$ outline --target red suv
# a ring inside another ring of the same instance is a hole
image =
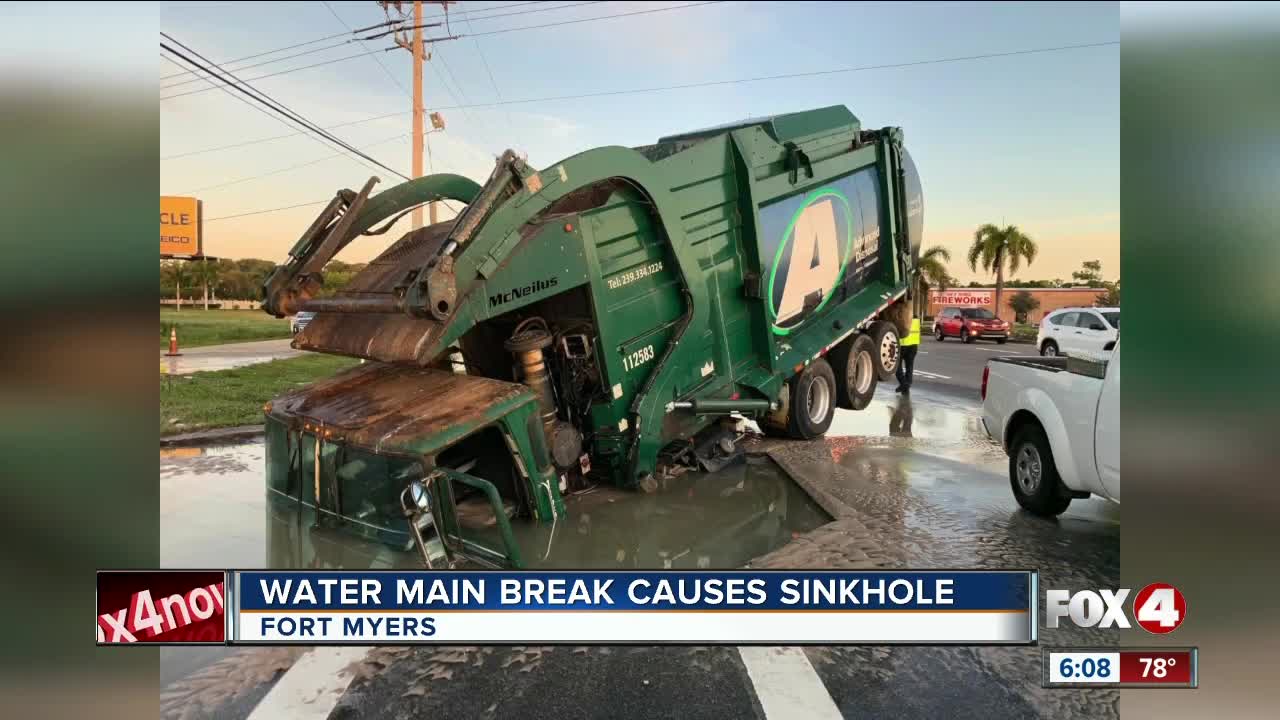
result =
[[[976,339],[993,339],[999,344],[1004,344],[1008,340],[1010,327],[1008,322],[996,318],[992,312],[984,308],[944,308],[934,320],[934,334],[937,340],[941,341],[948,337],[960,337],[964,343],[969,343]]]

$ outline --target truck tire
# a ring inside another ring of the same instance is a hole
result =
[[[900,340],[897,327],[891,322],[882,321],[871,324],[870,331],[873,343],[876,349],[877,369],[878,380],[883,382],[895,377],[900,359]]]
[[[934,333],[936,340],[940,342],[944,341],[946,337],[942,328],[940,325],[935,325]]]
[[[1066,510],[1072,499],[1057,471],[1047,437],[1040,426],[1034,423],[1025,426],[1016,433],[1009,450],[1009,467],[1010,481],[1015,498],[1022,507],[1034,514],[1046,517],[1055,517]]]
[[[782,407],[760,423],[767,435],[800,440],[808,440],[824,435],[833,420],[837,399],[837,380],[829,363],[823,359],[818,359],[806,367],[788,382],[782,398]]]
[[[840,407],[853,410],[860,410],[866,408],[874,395],[878,377],[876,354],[876,346],[871,337],[865,334],[859,334],[842,342],[829,353],[828,357],[837,379],[838,399]]]
[[[970,344],[973,340],[973,336],[969,332],[969,328],[966,326],[962,326],[960,333],[960,338],[963,344]]]

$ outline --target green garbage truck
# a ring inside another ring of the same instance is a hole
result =
[[[339,190],[264,284],[264,310],[279,317],[306,310],[315,316],[293,341],[297,348],[366,359],[355,368],[275,398],[265,406],[268,493],[276,503],[293,503],[315,512],[316,522],[424,553],[422,558],[504,567],[523,565],[511,523],[553,523],[565,513],[565,496],[599,483],[650,492],[665,475],[693,466],[714,470],[736,452],[731,424],[753,420],[767,433],[806,441],[824,435],[837,407],[860,411],[897,366],[899,333],[907,319],[922,233],[923,202],[920,182],[898,127],[867,130],[845,106],[833,106],[672,135],[642,147],[601,146],[539,169],[507,150],[483,186],[459,175],[433,174],[373,194],[374,177],[358,191]],[[339,291],[323,293],[323,265],[361,236],[382,234],[411,209],[434,200],[462,205],[455,218],[404,234]]]

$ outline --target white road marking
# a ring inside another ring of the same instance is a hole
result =
[[[976,349],[1008,355],[1024,355],[1027,353],[1014,352],[1001,348],[994,348],[980,347]]]
[[[371,648],[367,647],[316,647],[298,659],[250,714],[248,720],[326,720],[352,681],[353,676],[345,670],[347,666],[365,656]]]
[[[798,647],[739,647],[738,649],[767,720],[799,719],[810,720],[842,719],[842,715],[802,649]]]
[[[913,369],[913,375],[920,375],[931,378],[938,379],[952,379],[951,376],[942,375],[916,369]]]

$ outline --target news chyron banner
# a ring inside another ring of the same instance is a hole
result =
[[[220,642],[261,645],[494,644],[1030,644],[1036,641],[1036,573],[1029,571],[561,571],[230,571],[222,573],[137,573],[139,582],[125,581],[118,572],[99,574],[99,644],[142,642]],[[185,628],[220,620],[225,628],[223,638],[181,632]],[[219,590],[216,603],[204,598]]]

